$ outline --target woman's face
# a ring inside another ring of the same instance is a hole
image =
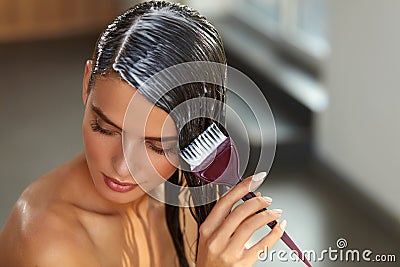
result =
[[[89,94],[87,94],[87,87],[90,75],[90,61],[86,67],[83,90],[83,100],[85,104],[85,110],[82,128],[86,159],[93,182],[99,194],[107,199],[117,203],[127,203],[135,200],[170,177],[176,171],[177,151],[177,133],[175,125],[170,116],[163,110],[153,105],[133,87],[117,78],[110,77],[106,78],[102,77],[98,78]],[[132,97],[136,100],[129,108],[133,115],[126,116],[130,121],[123,126],[125,114]],[[124,150],[122,143],[124,134]]]

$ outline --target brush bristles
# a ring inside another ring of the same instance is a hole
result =
[[[186,147],[180,151],[180,155],[190,166],[192,170],[203,162],[223,141],[227,139],[227,138],[220,130],[214,122],[202,133]]]

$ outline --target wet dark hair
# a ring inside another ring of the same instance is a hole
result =
[[[93,57],[92,73],[89,83],[89,92],[95,84],[98,76],[116,75],[136,88],[140,88],[142,82],[162,70],[180,63],[198,61],[208,61],[226,64],[226,59],[222,41],[217,31],[205,18],[196,11],[186,6],[174,3],[161,1],[151,1],[139,4],[129,9],[112,21],[98,39]],[[182,85],[170,91],[158,101],[154,101],[152,94],[144,89],[138,91],[157,106],[170,113],[172,109],[181,103],[189,99],[202,96],[225,102],[225,96],[226,90],[224,86],[198,82]],[[179,221],[179,207],[165,204],[167,225],[173,240],[178,257],[180,266],[189,266],[185,255],[182,230]],[[182,125],[179,135],[179,147],[183,148],[187,145],[213,122],[211,118],[202,117],[191,120]],[[206,218],[215,204],[215,200],[207,204],[191,208],[191,212],[199,227]],[[183,171],[183,176],[189,187],[203,185],[202,181],[195,177],[191,172]],[[197,194],[190,196],[195,200],[199,200],[203,197],[218,194],[218,189],[210,187],[201,195]],[[181,187],[184,182],[177,169],[168,181]],[[219,106],[213,112],[220,123],[224,121],[224,110]],[[176,124],[180,123],[177,118],[173,118]],[[166,193],[166,198],[172,196]],[[166,182],[166,191],[169,189]]]

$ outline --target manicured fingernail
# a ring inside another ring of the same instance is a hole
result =
[[[287,222],[288,221],[284,220],[279,223],[279,227],[284,231],[286,227],[287,223]]]
[[[280,209],[272,209],[271,212],[275,214],[281,214],[282,212],[282,210]]]
[[[258,173],[252,176],[252,181],[256,182],[259,181],[264,180],[265,176],[266,178],[267,173],[265,172],[261,172],[259,173]]]
[[[249,191],[253,191],[259,187],[263,182],[268,173],[264,172],[261,172],[252,176],[252,178],[249,187]]]
[[[263,198],[264,198],[266,202],[271,203],[272,202],[272,198],[271,198],[267,196],[263,196]]]

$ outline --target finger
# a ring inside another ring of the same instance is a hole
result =
[[[286,220],[283,220],[274,226],[270,233],[250,248],[246,250],[243,254],[243,258],[245,258],[249,260],[249,261],[253,261],[255,262],[258,258],[260,251],[267,253],[266,249],[267,250],[270,250],[279,240],[282,236],[284,232],[286,225]]]
[[[218,201],[204,222],[200,227],[200,234],[205,235],[209,235],[215,231],[223,222],[227,216],[230,212],[234,204],[249,192],[249,188],[253,178],[253,182],[256,178],[257,181],[265,179],[267,172],[262,172],[247,178],[241,182],[229,191],[224,194]]]
[[[282,210],[278,209],[273,210],[269,210],[261,212],[250,217],[241,223],[235,232],[230,240],[229,244],[227,249],[240,253],[243,249],[245,244],[256,230],[264,226],[268,223],[277,219],[281,216]]]
[[[248,217],[254,215],[258,211],[269,206],[270,206],[272,199],[267,197],[255,197],[248,200],[234,208],[234,209],[226,218],[226,219],[218,230],[216,237],[221,244],[228,245],[224,243],[230,241],[224,237],[229,237],[235,232],[239,225],[245,221]],[[262,218],[263,216],[257,216]]]

